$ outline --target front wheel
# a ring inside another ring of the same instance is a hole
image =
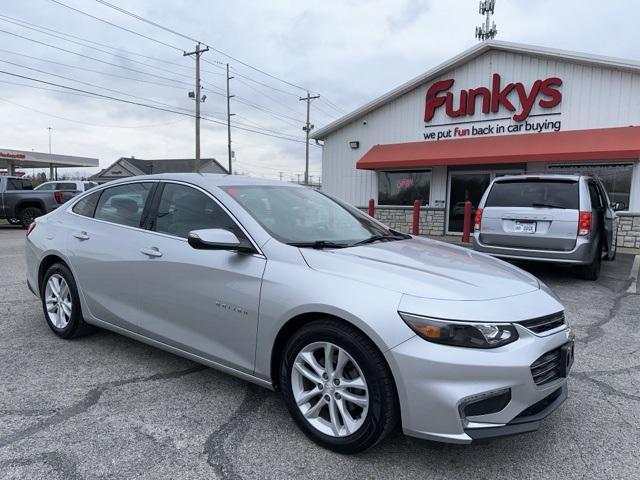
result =
[[[358,453],[375,445],[389,433],[398,421],[398,409],[393,378],[383,357],[371,340],[358,330],[340,321],[328,319],[313,322],[304,326],[294,334],[285,347],[280,370],[280,386],[287,408],[298,425],[308,437],[326,448],[345,454]]]

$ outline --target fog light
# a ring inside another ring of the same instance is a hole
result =
[[[471,396],[466,398],[460,403],[459,408],[461,418],[465,418],[471,416],[486,415],[500,412],[508,405],[511,399],[511,390],[507,388]]]

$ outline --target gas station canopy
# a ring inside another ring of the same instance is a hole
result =
[[[85,167],[98,167],[99,162],[97,158],[93,158],[54,154],[40,152],[17,150],[12,150],[0,148],[0,169],[5,169],[12,174],[15,168],[44,168]]]

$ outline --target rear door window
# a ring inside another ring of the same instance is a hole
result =
[[[7,190],[34,190],[30,180],[26,179],[8,178],[7,181]]]
[[[122,225],[136,227],[140,227],[144,208],[152,188],[153,183],[134,183],[116,186],[103,190],[96,208],[94,218]]]
[[[101,192],[99,191],[85,197],[79,201],[73,206],[72,211],[77,214],[88,217],[93,217]]]
[[[579,209],[579,190],[577,181],[573,181],[538,179],[520,179],[495,182],[487,198],[485,207],[519,207],[542,208]]]

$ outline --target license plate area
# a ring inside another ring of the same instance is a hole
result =
[[[524,221],[516,220],[514,226],[514,231],[517,233],[527,233],[532,234],[536,233],[537,225],[537,221]]]
[[[560,371],[560,376],[566,378],[570,371],[574,361],[574,342],[573,340],[561,346]]]

